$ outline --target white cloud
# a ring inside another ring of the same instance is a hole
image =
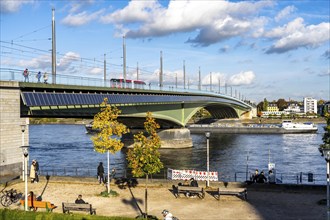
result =
[[[264,18],[258,18],[255,14],[263,8],[274,5],[272,1],[248,2],[243,2],[233,3],[225,1],[190,1],[186,0],[176,1],[169,1],[168,8],[161,6],[157,1],[131,1],[128,6],[105,16],[101,20],[106,23],[114,23],[120,26],[126,32],[121,34],[125,34],[129,38],[143,38],[155,36],[163,36],[175,33],[197,31],[197,36],[187,41],[196,45],[206,46],[234,36],[248,34],[253,28],[257,28],[264,24]],[[129,24],[135,24],[135,26],[129,26]]]
[[[104,72],[104,69],[97,67],[93,67],[95,68],[91,68],[88,72],[92,74],[92,75],[96,75],[100,74]]]
[[[68,70],[73,62],[80,60],[80,55],[74,52],[68,52],[61,58],[60,58],[59,62],[57,64],[57,69],[61,71],[63,71]]]
[[[30,4],[34,2],[33,0],[23,0],[19,1],[13,0],[1,0],[0,3],[0,9],[1,13],[13,13],[19,11],[21,7],[25,4]]]
[[[39,69],[43,70],[51,66],[51,56],[45,55],[43,56],[41,56],[33,58],[30,60],[20,60],[17,65],[23,68],[34,69]],[[15,66],[17,64],[16,62]]]
[[[277,22],[285,18],[293,12],[297,10],[296,9],[294,6],[288,6],[286,7],[278,13],[276,17],[275,16],[275,21]]]
[[[104,23],[124,23],[147,22],[150,18],[154,16],[154,13],[157,13],[157,10],[160,6],[158,2],[154,0],[150,0],[148,1],[130,1],[128,5],[124,8],[116,11],[112,13],[101,17],[100,20]]]
[[[247,72],[242,72],[238,74],[231,76],[228,80],[227,84],[230,85],[248,85],[253,83],[253,81],[255,78],[256,77],[253,71],[245,71]]]
[[[70,14],[65,17],[61,22],[66,25],[71,26],[79,26],[84,25],[94,20],[97,20],[104,10],[103,9],[89,14],[89,13],[85,11],[75,14]]]
[[[266,53],[282,53],[302,47],[310,48],[314,48],[319,46],[323,43],[329,41],[330,37],[330,23],[326,23],[324,22],[317,25],[312,25],[306,26],[303,22],[305,21],[301,18],[298,18],[284,26],[275,28],[264,35],[269,38],[273,38],[278,39],[272,46],[272,47],[267,50]]]

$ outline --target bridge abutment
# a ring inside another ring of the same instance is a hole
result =
[[[28,128],[29,118],[20,118],[20,105],[21,101],[20,94],[20,90],[18,82],[10,81],[0,81],[0,178],[3,178],[7,176],[19,176],[22,171],[22,167],[23,155],[20,146],[25,145],[29,145],[29,126]],[[24,134],[22,134],[21,127],[22,124],[27,124]]]

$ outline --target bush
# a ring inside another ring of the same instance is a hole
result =
[[[107,191],[107,190],[103,191],[99,194],[103,197],[108,197],[112,196],[113,197],[117,197],[119,195],[116,191],[112,190],[111,189],[109,194]]]

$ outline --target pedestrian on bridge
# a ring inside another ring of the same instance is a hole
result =
[[[23,71],[24,81],[25,82],[29,82],[29,72],[27,68]]]
[[[45,84],[49,83],[47,82],[48,80],[48,75],[46,71],[43,76],[44,82]]]
[[[41,75],[42,75],[40,71],[39,71],[36,76],[37,80],[38,78],[38,83],[40,83]]]

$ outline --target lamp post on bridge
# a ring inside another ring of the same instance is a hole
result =
[[[210,133],[211,132],[207,131],[206,130],[205,135],[207,139],[207,187],[209,187],[209,180],[210,182],[209,177],[209,141]]]

